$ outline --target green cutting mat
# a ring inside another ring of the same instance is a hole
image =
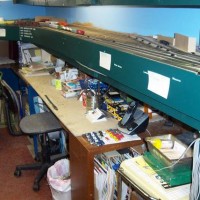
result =
[[[172,187],[175,186],[191,183],[192,179],[192,169],[190,165],[186,166],[181,167],[183,166],[176,167],[172,170],[168,168],[164,168],[166,167],[166,165],[165,165],[154,157],[150,152],[145,152],[144,155],[143,154],[145,160],[156,172],[168,185]],[[161,169],[163,170],[160,170]]]

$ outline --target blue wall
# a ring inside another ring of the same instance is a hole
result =
[[[144,35],[153,35],[160,34],[168,36],[173,37],[174,33],[180,33],[192,37],[196,37],[197,41],[199,40],[200,22],[200,9],[172,8],[143,8],[123,6],[94,6],[70,8],[43,7],[41,6],[31,6],[25,5],[13,4],[11,0],[6,2],[0,2],[0,17],[4,17],[4,19],[34,18],[36,16],[40,15],[45,15],[59,17],[67,19],[68,23],[76,22],[91,23],[95,26],[107,29],[121,32],[136,33]]]
[[[6,20],[18,19],[29,18],[34,18],[36,16],[46,15],[45,14],[45,7],[38,6],[40,7],[24,5],[17,4],[13,4],[12,1],[2,1],[4,2],[0,2],[0,17],[3,17],[5,21]]]
[[[149,35],[160,34],[173,37],[174,33],[180,33],[188,36],[195,37],[199,40],[200,20],[200,9],[171,8],[141,8],[121,6],[93,6],[89,7],[65,8],[56,9],[51,7],[46,9],[46,14],[61,17],[65,17],[68,21],[70,23],[77,21],[82,22],[89,22],[98,27],[104,28],[117,31],[123,32],[136,33],[144,35]]]

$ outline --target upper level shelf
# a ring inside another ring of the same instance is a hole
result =
[[[26,4],[36,6],[57,6],[62,7],[75,6],[79,6],[83,5],[88,6],[86,5],[91,5],[95,4],[95,0],[13,0],[14,3],[21,4]]]
[[[167,51],[165,53],[143,43],[142,45],[132,36],[125,34],[91,28],[81,29],[85,30],[85,35],[81,35],[61,30],[42,27],[22,27],[1,25],[0,30],[1,34],[0,39],[9,40],[18,40],[32,43],[44,49],[50,53],[58,57],[63,59],[70,64],[84,72],[103,81],[120,90],[171,116],[200,131],[200,95],[199,91],[200,81],[200,58],[196,55],[185,55],[185,53],[177,51],[173,53]]]
[[[24,4],[44,6],[65,6],[63,7],[71,6],[90,5],[128,5],[133,6],[152,7],[200,7],[200,1],[198,0],[150,0],[152,1],[148,0],[13,0],[14,3]]]
[[[154,7],[199,7],[200,5],[200,1],[198,0],[150,0],[152,1],[148,0],[97,0],[99,5],[128,5],[137,6]]]

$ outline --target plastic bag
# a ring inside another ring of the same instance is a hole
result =
[[[71,181],[69,177],[70,173],[69,164],[69,160],[67,159],[62,159],[58,161],[55,164],[49,168],[47,172],[47,176],[48,182],[50,186],[53,198],[59,200],[64,199],[65,196],[69,196],[71,200]]]

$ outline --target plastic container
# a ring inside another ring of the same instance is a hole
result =
[[[87,90],[86,97],[86,112],[93,110],[95,110],[97,107],[97,101],[96,96],[94,92],[89,90],[88,92]]]
[[[47,172],[47,178],[51,191],[53,200],[71,200],[71,181],[69,177],[69,171],[70,173],[69,166],[69,160],[65,159],[60,159],[62,160],[57,161],[54,165],[49,168]]]

